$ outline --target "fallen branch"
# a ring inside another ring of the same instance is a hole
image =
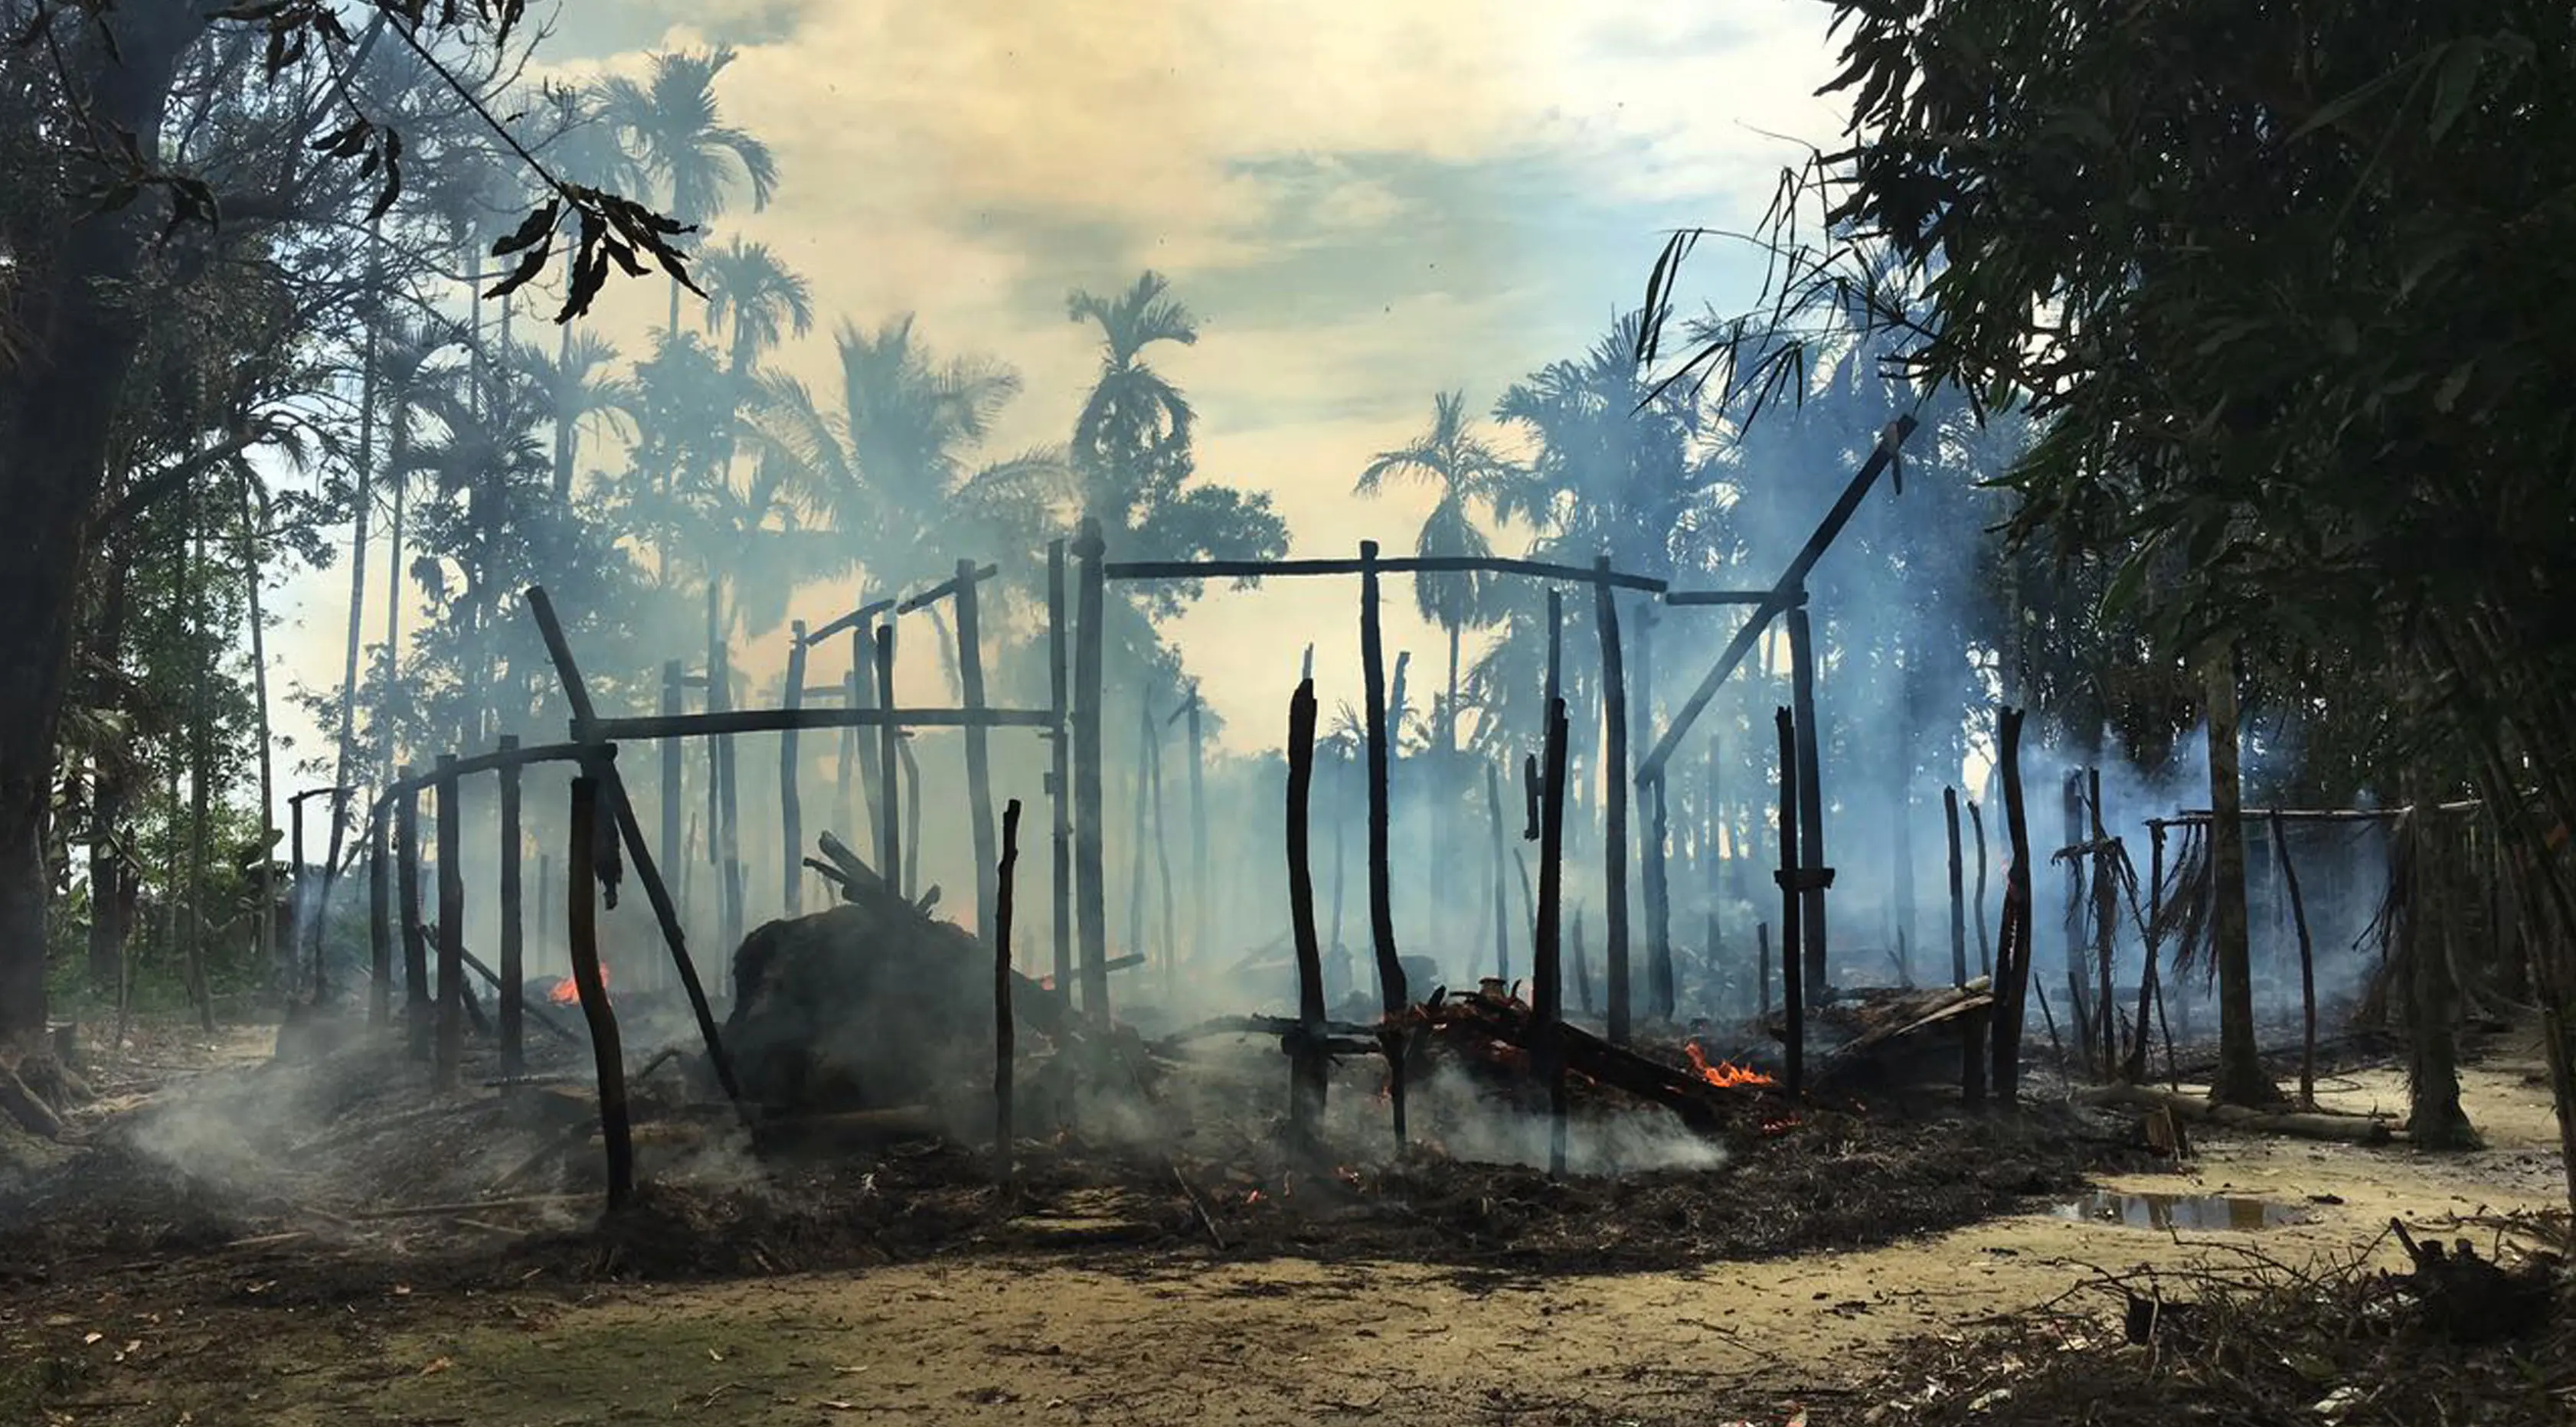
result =
[[[2078,1091],[2075,1102],[2090,1105],[2125,1105],[2164,1110],[2181,1119],[2259,1133],[2369,1145],[2387,1143],[2404,1133],[2385,1119],[2320,1112],[2269,1112],[2211,1102],[2201,1097],[2134,1085],[2108,1085]]]

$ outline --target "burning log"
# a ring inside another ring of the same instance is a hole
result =
[[[1556,1070],[1670,1109],[1692,1130],[1713,1134],[1741,1117],[1742,1104],[1726,1093],[1769,1090],[1777,1085],[1769,1074],[1721,1060],[1712,1064],[1696,1045],[1687,1048],[1690,1067],[1667,1065],[1577,1027],[1549,1020],[1544,1009],[1511,997],[1498,983],[1488,982],[1479,991],[1461,996],[1441,996],[1409,1010],[1407,1019],[1424,1031],[1433,1050],[1454,1055],[1466,1065],[1522,1083],[1533,1070]],[[1565,1102],[1562,1076],[1551,1085],[1551,1116],[1560,1115]]]

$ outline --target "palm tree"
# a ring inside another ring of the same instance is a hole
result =
[[[729,369],[738,379],[750,375],[761,353],[776,347],[789,331],[802,338],[814,325],[808,280],[785,265],[766,244],[745,243],[737,237],[724,247],[699,256],[697,272],[710,300],[705,322],[709,335],[719,335],[730,320]]]
[[[632,440],[640,395],[634,382],[609,370],[619,354],[607,340],[586,329],[576,335],[567,323],[556,355],[550,357],[534,347],[522,344],[513,353],[515,371],[531,386],[552,427],[552,489],[558,505],[570,502],[576,469],[579,434],[585,423],[598,423]]]
[[[712,349],[694,333],[664,329],[654,332],[652,354],[633,364],[633,417],[637,438],[629,453],[629,469],[620,494],[621,520],[655,547],[661,575],[669,574],[668,552],[682,522],[683,490],[699,481],[701,473],[717,468],[729,445],[720,440],[732,417],[734,386]]]
[[[936,579],[950,569],[961,542],[982,542],[995,553],[1034,552],[1042,543],[1068,488],[1062,453],[1040,449],[977,465],[974,450],[988,438],[999,412],[1021,391],[1018,375],[997,363],[969,358],[939,359],[915,337],[913,317],[905,314],[870,332],[844,322],[835,337],[841,376],[836,409],[826,409],[804,385],[786,377],[769,377],[753,434],[764,458],[784,461],[798,492],[862,553],[874,584],[887,590]]]
[[[1376,454],[1354,487],[1357,494],[1377,496],[1391,478],[1429,483],[1440,493],[1417,535],[1415,554],[1427,558],[1491,556],[1491,541],[1475,521],[1472,506],[1480,500],[1491,504],[1514,474],[1509,463],[1471,431],[1462,392],[1438,393],[1432,427],[1406,445]],[[1461,642],[1464,628],[1489,626],[1500,617],[1494,606],[1494,577],[1483,573],[1419,574],[1413,584],[1418,613],[1444,631],[1447,639],[1447,690],[1438,739],[1443,752],[1457,751]]]
[[[599,110],[648,177],[661,187],[666,212],[680,223],[694,227],[721,216],[729,206],[730,190],[739,182],[749,184],[754,210],[765,209],[775,190],[778,172],[769,147],[747,132],[723,123],[713,83],[737,56],[729,45],[709,50],[653,54],[651,75],[644,84],[620,75],[601,83],[598,93]],[[675,275],[670,288],[668,328],[678,331],[680,284]]]

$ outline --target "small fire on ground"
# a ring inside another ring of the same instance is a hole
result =
[[[556,1005],[565,1006],[576,1004],[579,998],[578,984],[572,976],[565,976],[547,993],[549,1002]],[[603,961],[600,965],[600,980],[603,991],[611,984],[608,965]]]
[[[1765,1073],[1724,1060],[1712,1064],[1696,1043],[1686,1043],[1685,1052],[1695,1072],[1711,1085],[1723,1088],[1746,1086],[1769,1086],[1777,1083],[1773,1077]]]

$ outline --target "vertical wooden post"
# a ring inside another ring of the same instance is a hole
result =
[[[1997,729],[2009,851],[2001,926],[1995,952],[1996,1010],[1990,1035],[1993,1063],[1992,1090],[1996,1099],[2010,1107],[2018,1101],[2021,1038],[2030,983],[2033,909],[2029,838],[2019,762],[2023,710],[2010,708],[2001,710]]]
[[[2066,895],[2062,924],[2065,986],[2070,999],[2070,1018],[2075,1032],[2078,1058],[2089,1072],[2098,1068],[2093,1042],[2096,1025],[2085,969],[2087,942],[2085,932],[2087,859],[2081,855],[2068,855],[2066,862]],[[2061,783],[2062,836],[2058,847],[2073,848],[2084,842],[2083,771],[2070,769]]]
[[[1508,987],[1511,980],[1510,933],[1507,912],[1507,867],[1505,825],[1499,790],[1499,773],[1490,761],[1485,768],[1486,789],[1491,825],[1492,854],[1491,895],[1494,921],[1495,976]]]
[[[1758,991],[1758,1014],[1766,1020],[1772,1009],[1772,966],[1770,935],[1770,925],[1767,920],[1756,923],[1756,960]]]
[[[420,917],[419,793],[416,786],[407,786],[397,801],[396,856],[398,916],[404,951],[406,1026],[410,1053],[417,1059],[428,1055],[431,1013],[427,943]],[[416,764],[403,767],[399,776],[408,783],[420,774]]]
[[[1104,1026],[1111,1017],[1106,963],[1105,804],[1102,776],[1105,548],[1100,521],[1088,516],[1082,521],[1073,553],[1080,563],[1075,632],[1074,793],[1077,923],[1084,1014]]]
[[[1726,965],[1720,908],[1724,895],[1725,858],[1743,856],[1743,848],[1723,845],[1723,813],[1719,739],[1713,734],[1709,741],[1705,772],[1702,817],[1702,877],[1706,902],[1703,933],[1706,978],[1715,978]]]
[[[663,867],[679,870],[684,867],[683,819],[684,815],[684,741],[674,738],[660,741],[659,859]],[[662,667],[660,711],[665,717],[675,717],[684,712],[684,675],[681,661],[669,660]]]
[[[1958,789],[1945,785],[1943,795],[1947,848],[1947,867],[1950,908],[1950,937],[1954,986],[1964,986],[1968,980],[1965,932],[1966,918],[1963,853]]]
[[[899,757],[901,731],[890,719],[879,727],[879,861],[886,885],[900,893],[904,887],[899,787],[900,783]],[[880,706],[890,711],[897,707],[894,690],[894,626],[890,620],[874,630],[876,683]]]
[[[876,794],[872,782],[871,762],[859,728],[849,729],[849,747],[854,775],[845,791],[847,826],[853,840],[863,840],[868,818],[874,816]],[[851,629],[851,662],[848,680],[849,697],[854,708],[875,707],[873,661],[875,621],[872,617]]]
[[[500,981],[497,1012],[501,1076],[513,1080],[523,1073],[523,1008],[519,990],[525,978],[525,962],[522,868],[522,782],[520,765],[507,761],[497,770],[499,815],[498,903],[500,914],[498,954]],[[521,747],[518,736],[505,733],[498,738],[499,750],[506,756]]]
[[[1543,689],[1543,708],[1552,708],[1562,696],[1562,630],[1563,626],[1562,591],[1551,587],[1547,592],[1547,635],[1545,677]],[[1546,733],[1541,730],[1542,741]]]
[[[369,1024],[378,1028],[388,1024],[390,1016],[394,932],[391,921],[391,872],[386,809],[380,806],[371,813],[368,830],[370,965]]]
[[[1792,668],[1792,704],[1796,741],[1795,771],[1799,784],[1797,837],[1803,901],[1799,922],[1794,928],[1784,923],[1784,940],[1793,929],[1802,935],[1805,961],[1801,1003],[1820,1002],[1830,995],[1826,914],[1826,868],[1820,742],[1815,705],[1813,648],[1804,590],[1785,615]]]
[[[439,918],[435,1082],[442,1092],[457,1089],[461,1070],[464,1005],[462,930],[464,903],[461,844],[462,811],[453,753],[437,756],[437,871]]]
[[[722,945],[728,955],[741,944],[744,932],[746,893],[740,843],[737,761],[738,739],[729,733],[718,738],[718,762],[721,797],[719,826],[721,841],[720,885],[723,910]],[[720,680],[710,688],[720,696],[720,709],[731,711],[731,686],[730,644],[721,646]]]
[[[1201,954],[1207,950],[1212,931],[1210,916],[1210,830],[1207,820],[1204,783],[1205,759],[1202,699],[1194,681],[1185,719],[1190,760],[1189,783],[1193,949]]]
[[[2090,813],[2094,948],[2097,971],[2097,1029],[2094,1037],[2100,1048],[2100,1061],[2106,1081],[2117,1077],[2116,991],[2113,982],[2113,960],[2119,896],[2101,794],[2099,768],[2087,770],[2087,801]]]
[[[1390,856],[1390,769],[1391,749],[1380,612],[1381,597],[1377,542],[1364,540],[1359,548],[1362,568],[1361,631],[1366,731],[1369,883],[1371,930],[1380,985],[1382,1012],[1390,1024],[1409,1004],[1405,976],[1398,956],[1393,919]],[[1406,1139],[1406,1088],[1400,1040],[1390,1040],[1391,1101],[1395,1132],[1400,1143]]]
[[[976,866],[977,930],[990,937],[998,924],[998,878],[987,728],[971,722],[963,731],[971,833]],[[981,657],[980,614],[976,566],[971,559],[956,562],[955,627],[962,703],[972,713],[987,708],[985,678]]]
[[[1584,928],[1583,909],[1578,902],[1573,909],[1571,923],[1571,959],[1579,1009],[1587,1019],[1597,1014]]]
[[[308,895],[309,885],[304,838],[304,802],[299,798],[290,798],[290,854],[294,869],[289,885],[291,900],[287,942],[290,947],[302,947],[306,922],[318,916],[313,901]],[[317,1007],[324,1002],[326,989],[319,959],[314,963],[313,1002]],[[262,874],[262,903],[274,904],[273,886],[267,874]],[[263,958],[279,955],[278,948],[263,942],[258,951]],[[274,855],[265,843],[260,849],[263,866],[272,865]],[[299,957],[290,952],[281,958],[292,973]],[[264,825],[268,814],[264,808],[261,814]]]
[[[1565,704],[1561,696],[1549,699],[1542,785],[1539,889],[1533,975],[1533,1045],[1550,1095],[1550,1173],[1558,1177],[1565,1172],[1568,1103],[1561,1027],[1563,1012],[1560,943],[1560,919],[1568,731]]]
[[[1013,898],[1021,804],[1016,798],[1009,801],[1003,813],[1000,858],[994,878],[994,918],[992,926],[995,1039],[995,1151],[998,1174],[1007,1181],[1012,1171],[1015,1140],[1013,1117],[1015,1029],[1012,999],[1012,943]],[[963,581],[960,588],[971,591],[971,581]]]
[[[1677,992],[1669,901],[1668,843],[1670,839],[1664,771],[1660,770],[1639,790],[1648,801],[1648,834],[1643,848],[1642,893],[1647,925],[1649,1011],[1653,1017],[1669,1023],[1676,1014]],[[1637,623],[1636,728],[1650,747],[1656,742],[1656,678],[1653,631],[1661,616],[1656,602],[1650,598],[1639,603]]]
[[[1167,835],[1168,819],[1162,784],[1161,737],[1149,727],[1147,772],[1160,903],[1163,989],[1167,1002],[1173,990],[1173,981],[1179,956],[1175,904]]]
[[[1627,877],[1629,790],[1626,680],[1616,595],[1607,578],[1611,563],[1606,555],[1595,558],[1595,620],[1600,641],[1604,751],[1602,782],[1605,799],[1604,872],[1607,1038],[1615,1045],[1627,1045],[1631,1038],[1631,1002]]]
[[[1323,1052],[1325,1000],[1310,855],[1310,811],[1317,709],[1312,677],[1302,680],[1292,699],[1286,754],[1288,763],[1285,838],[1292,931],[1299,986],[1299,1025],[1291,1046],[1290,1136],[1298,1149],[1312,1148],[1322,1119],[1327,1089],[1326,1061]]]
[[[1051,796],[1051,920],[1053,988],[1070,1002],[1073,994],[1073,839],[1071,765],[1072,737],[1069,708],[1066,542],[1060,537],[1050,541],[1048,548],[1048,657],[1052,726],[1049,733],[1050,765],[1047,788]]]
[[[1131,880],[1127,912],[1126,954],[1143,955],[1147,952],[1145,908],[1147,887],[1149,765],[1156,743],[1150,701],[1140,698],[1140,716],[1134,766],[1133,831],[1130,847]]]
[[[1803,799],[1799,769],[1800,729],[1792,708],[1779,708],[1776,713],[1780,775],[1780,867],[1778,879],[1782,897],[1782,1001],[1784,1021],[1785,1089],[1793,1098],[1802,1092],[1807,995],[1806,974],[1810,957],[1801,936],[1807,858],[1801,855]],[[1798,645],[1793,641],[1793,662]]]
[[[586,773],[572,779],[568,860],[568,944],[573,977],[593,1052],[607,1170],[607,1206],[613,1213],[630,1203],[634,1186],[632,1139],[619,1033],[601,973],[596,922],[599,873],[598,780]]]
[[[2300,884],[2288,848],[2285,822],[2277,805],[2270,815],[2272,839],[2293,917],[2299,953],[2303,1017],[2303,1036],[2300,1072],[2300,1102],[2303,1107],[2313,1108],[2317,1035],[2317,1014],[2312,939]],[[2142,1017],[2140,1026],[2141,1044],[2144,1040],[2145,1026]]]
[[[801,892],[805,838],[803,828],[799,734],[792,726],[780,734],[778,797],[784,843],[782,905],[785,915],[793,918],[802,914]],[[791,621],[791,639],[785,678],[783,706],[791,710],[802,708],[807,664],[806,622]]]
[[[2151,822],[2149,826],[2151,845],[2150,893],[2146,932],[2146,957],[2149,976],[2156,976],[2161,943],[2162,903],[2165,862],[2166,827],[2161,822]],[[2179,1091],[2178,1067],[2171,1028],[2160,983],[2154,993],[2155,1010],[2167,1053],[2169,1084]],[[2134,1079],[2142,1082],[2145,1078],[2143,1060]]]
[[[1995,971],[1990,935],[1987,928],[1985,898],[1987,893],[1988,865],[1987,837],[1984,831],[1980,804],[1972,798],[1966,804],[1974,844],[1976,872],[1973,895],[1970,908],[1972,921],[1977,929],[1980,973],[1992,977]]]
[[[716,873],[717,925],[723,925],[722,848],[719,830],[721,815],[721,737],[709,734],[706,741],[705,848],[708,866]],[[719,622],[719,590],[713,578],[709,579],[705,601],[705,666],[706,686],[702,701],[703,710],[714,713],[723,707],[725,686],[723,642]]]

